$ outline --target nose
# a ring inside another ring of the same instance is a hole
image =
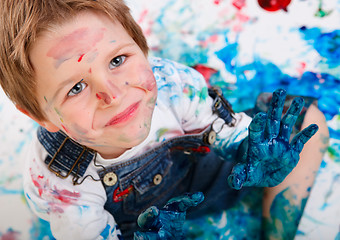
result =
[[[100,82],[96,81],[95,93],[96,99],[102,103],[104,105],[110,105],[115,103],[118,102],[122,95],[123,88],[122,86],[118,86],[113,82],[115,81],[111,80],[108,79]]]
[[[113,97],[109,96],[106,92],[99,92],[95,94],[97,95],[96,96],[98,100],[104,100],[102,101],[106,104],[111,104],[113,98],[114,99],[115,99],[114,95]]]

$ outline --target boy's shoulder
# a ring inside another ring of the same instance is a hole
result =
[[[202,75],[194,69],[181,63],[177,62],[167,59],[156,57],[149,57],[149,61],[150,65],[155,77],[158,87],[165,86],[167,87],[177,85],[181,88],[190,85],[194,87],[201,87],[206,84],[204,79]]]

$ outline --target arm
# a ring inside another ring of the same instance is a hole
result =
[[[319,167],[322,160],[323,154],[327,150],[329,135],[328,130],[324,116],[314,105],[311,105],[306,113],[302,127],[303,128],[307,126],[313,122],[318,124],[319,130],[311,140],[306,143],[300,155],[300,160],[296,167],[287,177],[282,183],[275,187],[265,188],[263,203],[263,239],[294,239],[300,219],[302,215]],[[284,229],[279,226],[285,226]]]
[[[29,205],[33,212],[39,217],[49,222],[53,236],[57,239],[119,239],[120,232],[112,215],[103,209],[106,199],[106,194],[100,182],[90,181],[84,181],[81,185],[73,186],[72,182],[68,179],[61,179],[52,174],[39,159],[40,152],[39,151],[34,154],[31,154],[28,159],[24,174],[24,189],[26,198]]]

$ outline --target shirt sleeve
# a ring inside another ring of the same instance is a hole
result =
[[[101,183],[89,180],[85,180],[81,185],[74,186],[71,180],[67,179],[61,179],[48,170],[42,161],[46,155],[45,150],[36,146],[40,143],[35,142],[34,150],[30,153],[26,163],[24,175],[24,186],[25,196],[32,211],[39,217],[49,222],[53,236],[57,239],[120,239],[121,234],[112,215],[103,208],[106,201],[106,195]]]

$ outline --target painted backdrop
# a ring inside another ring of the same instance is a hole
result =
[[[319,106],[326,116],[331,138],[330,145],[323,161],[295,239],[340,239],[340,112],[340,0],[277,0],[277,4],[267,5],[265,0],[143,0],[127,0],[137,21],[142,27],[150,45],[150,54],[178,61],[196,68],[205,76],[209,84],[220,86],[237,112],[253,107],[256,97],[260,92],[271,91],[279,87],[286,88],[289,94],[317,97]],[[53,239],[48,229],[48,224],[35,218],[28,208],[23,196],[21,171],[26,149],[37,125],[18,112],[2,93],[0,92],[0,213],[0,240],[19,239]],[[242,236],[239,226],[235,230],[235,223],[226,221],[226,217],[234,214],[237,221],[242,222],[242,217],[231,211],[205,220],[206,226],[217,224],[224,230],[224,239]]]

